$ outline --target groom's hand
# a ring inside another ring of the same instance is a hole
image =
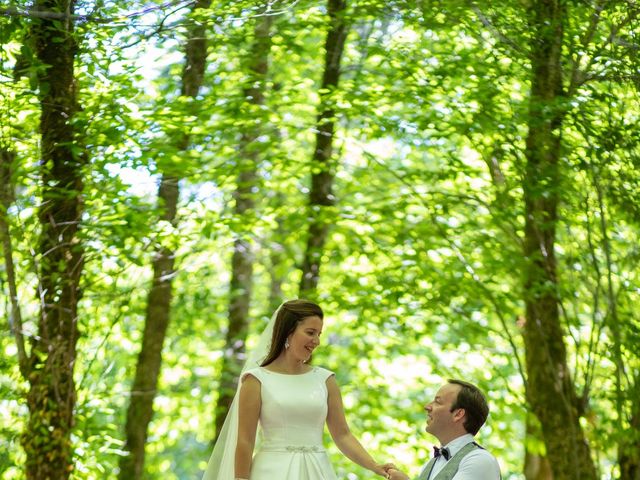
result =
[[[396,469],[396,466],[392,463],[386,463],[381,465],[377,465],[376,468],[375,472],[384,477],[387,479],[389,478],[388,473],[389,469]]]

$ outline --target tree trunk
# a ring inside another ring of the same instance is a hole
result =
[[[3,252],[5,269],[7,273],[7,279],[11,309],[9,317],[9,323],[12,334],[16,341],[18,356],[19,370],[26,380],[29,375],[29,360],[27,356],[22,328],[22,317],[18,299],[15,269],[8,216],[8,211],[14,199],[14,185],[12,179],[12,172],[15,159],[15,153],[0,146],[0,241]]]
[[[563,0],[536,0],[531,9],[533,40],[531,46],[532,82],[529,110],[529,130],[526,142],[526,165],[523,189],[525,204],[525,227],[524,256],[527,262],[524,274],[524,295],[526,314],[524,337],[526,351],[527,397],[533,412],[540,422],[548,457],[556,480],[596,480],[596,471],[579,419],[581,411],[567,362],[563,328],[560,323],[555,252],[558,194],[560,180],[559,169],[561,146],[562,109],[563,105],[561,55],[565,12]]]
[[[262,107],[265,102],[265,82],[268,71],[273,15],[257,17],[254,29],[254,39],[248,60],[248,80],[243,92],[251,113],[255,115],[252,125],[248,125],[240,140],[239,165],[240,171],[234,196],[235,202],[234,213],[237,218],[247,217],[255,208],[255,189],[257,185],[260,152],[255,143],[263,131],[263,122]],[[219,434],[236,391],[237,379],[242,367],[245,342],[248,332],[253,269],[253,250],[250,241],[240,234],[234,242],[231,266],[231,274],[229,298],[229,326],[226,335],[218,399],[215,412],[215,439]]]
[[[600,230],[602,237],[602,249],[605,257],[607,285],[606,289],[607,307],[606,323],[610,329],[612,343],[609,349],[610,359],[615,365],[615,395],[616,401],[614,411],[617,413],[619,424],[629,422],[629,429],[621,435],[618,444],[618,458],[621,480],[640,480],[640,404],[638,400],[640,392],[640,375],[630,379],[628,391],[624,392],[623,379],[626,378],[623,352],[623,332],[622,328],[625,324],[618,315],[618,300],[614,285],[615,268],[612,253],[604,192],[599,179],[599,172],[593,171],[592,180],[597,195]]]
[[[540,427],[531,414],[527,414],[526,425],[526,439],[525,446],[524,473],[526,480],[553,480],[550,462],[547,457],[531,450],[528,446],[530,442],[540,443],[541,439]]]
[[[327,208],[334,205],[334,197],[332,191],[335,167],[332,163],[334,134],[336,121],[333,95],[338,87],[341,63],[348,31],[348,26],[344,17],[346,12],[347,4],[346,0],[328,0],[328,11],[330,22],[325,45],[325,67],[321,87],[321,104],[317,122],[316,145],[312,161],[313,170],[309,198],[310,221],[308,230],[307,241],[302,267],[302,274],[299,289],[300,297],[314,298],[317,288],[323,251],[329,232],[330,220],[327,216]]]
[[[550,463],[547,457],[530,451],[526,450],[525,454],[524,469],[525,480],[553,480],[553,476]]]
[[[636,375],[630,388],[630,395],[627,397],[631,399],[631,412],[628,431],[624,432],[623,439],[619,445],[618,456],[618,460],[620,471],[620,480],[640,480],[640,402],[637,401],[640,396],[640,375]]]
[[[129,455],[121,457],[119,479],[124,480],[141,478],[144,470],[145,448],[149,424],[153,415],[153,402],[157,392],[158,379],[161,368],[163,344],[170,319],[170,311],[174,270],[174,252],[167,248],[161,247],[156,253],[152,264],[153,272],[153,281],[148,295],[142,346],[137,360],[136,371],[131,393],[130,403],[127,411],[125,452]],[[163,175],[160,183],[158,197],[163,209],[162,219],[175,224],[179,190],[177,178]]]
[[[268,242],[269,260],[268,268],[269,278],[269,297],[266,315],[271,316],[284,300],[282,287],[284,283],[288,266],[286,263],[287,253],[286,238],[288,234],[285,228],[285,223],[282,217],[277,218],[277,225],[274,231],[272,232]],[[286,197],[282,194],[278,194],[274,200],[279,208],[284,205],[286,201]]]
[[[62,19],[33,18],[32,34],[40,67],[38,81],[41,110],[40,128],[41,142],[42,202],[37,214],[42,228],[39,249],[39,299],[41,303],[37,334],[31,338],[32,345],[28,377],[30,388],[27,398],[29,417],[22,439],[26,455],[26,475],[29,480],[63,480],[68,478],[73,469],[71,432],[73,425],[76,390],[74,375],[78,334],[77,309],[81,293],[79,285],[83,264],[83,248],[78,233],[83,208],[81,198],[83,189],[82,170],[86,162],[85,152],[77,147],[77,140],[73,125],[74,114],[78,111],[74,73],[76,48],[71,17],[74,3],[70,0],[39,0],[35,6],[36,10],[59,12],[66,16]]]
[[[175,254],[170,248],[159,245],[152,263],[153,281],[148,295],[142,346],[138,357],[125,428],[126,438],[124,450],[129,454],[120,458],[119,480],[131,480],[141,478],[144,472],[145,450],[149,425],[153,416],[153,405],[161,369],[163,345],[170,320],[170,313],[172,294],[172,284],[175,273]],[[185,96],[196,97],[203,83],[207,52],[206,27],[196,20],[189,27],[185,50],[185,64],[183,69],[181,93]],[[176,217],[179,195],[179,178],[172,174],[164,172],[161,178],[158,193],[159,206],[162,212],[161,219],[170,223],[175,227],[177,222]],[[198,0],[193,7],[193,12],[210,7],[210,0]],[[178,140],[180,150],[187,150],[190,140],[186,136]]]

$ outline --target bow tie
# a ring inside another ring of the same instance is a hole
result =
[[[434,453],[434,458],[438,458],[439,456],[443,456],[446,462],[450,459],[450,453],[447,447],[439,448],[435,446],[433,447]]]

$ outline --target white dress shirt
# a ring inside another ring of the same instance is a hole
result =
[[[469,452],[462,460],[457,471],[452,480],[501,480],[500,471],[498,462],[493,455],[486,450],[481,448],[477,448]],[[444,446],[449,450],[451,458],[466,445],[474,441],[474,437],[470,434],[466,434],[453,440]],[[428,480],[433,480],[444,467],[448,461],[441,455],[436,460]]]

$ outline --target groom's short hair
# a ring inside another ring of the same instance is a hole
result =
[[[486,421],[489,413],[489,407],[485,396],[479,388],[468,382],[456,379],[448,379],[449,383],[461,386],[456,399],[452,404],[451,411],[458,409],[465,409],[465,419],[463,426],[468,433],[475,435]]]

